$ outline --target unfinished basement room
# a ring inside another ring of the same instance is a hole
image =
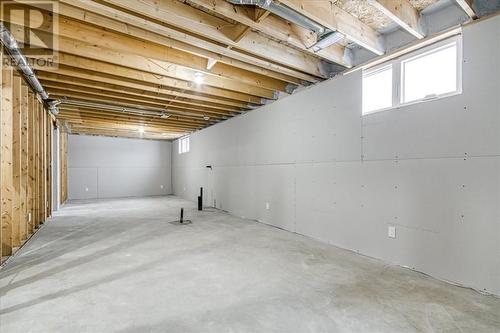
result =
[[[500,0],[0,0],[1,81],[0,98],[0,209],[0,333],[317,333],[500,333]]]

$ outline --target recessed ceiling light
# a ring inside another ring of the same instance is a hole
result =
[[[144,129],[143,127],[139,127],[138,130],[139,133],[142,134],[143,134],[145,130]]]
[[[171,115],[163,112],[160,114],[160,118],[164,119],[168,119],[170,116]]]
[[[203,83],[204,77],[204,73],[200,72],[195,72],[194,76],[194,80],[193,81],[198,84],[199,84]]]
[[[208,116],[204,116],[203,119],[207,121],[211,118]]]

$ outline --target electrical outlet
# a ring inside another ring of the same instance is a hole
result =
[[[163,189],[164,187],[164,185],[160,185],[160,188]]]
[[[396,238],[396,227],[394,226],[388,226],[388,237],[391,238]]]
[[[85,187],[85,191],[88,192],[89,190],[89,188],[87,187]]]
[[[266,210],[269,210],[270,209],[270,205],[267,201],[266,203]]]

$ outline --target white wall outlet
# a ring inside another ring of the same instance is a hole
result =
[[[270,205],[269,202],[266,202],[266,210],[269,210],[270,209]]]
[[[88,192],[89,190],[89,188],[87,187],[85,187],[85,191]]]
[[[396,238],[396,227],[394,226],[388,226],[388,237],[391,238]]]

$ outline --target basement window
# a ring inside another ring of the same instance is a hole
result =
[[[179,150],[179,154],[181,154],[189,152],[190,146],[189,136],[187,136],[180,139],[179,140],[178,144]]]
[[[362,82],[362,114],[364,115],[412,104],[450,96],[462,93],[462,53],[461,36],[459,35],[424,48],[371,69],[363,71]]]
[[[459,90],[457,48],[457,42],[455,41],[440,47],[436,48],[413,57],[402,61],[401,65],[402,75],[402,89],[401,103],[407,103],[421,100],[432,99],[444,95],[457,92]]]
[[[362,85],[363,93],[362,97],[363,113],[364,114],[392,107],[393,103],[393,85],[392,81],[393,75],[392,64],[369,71],[363,73]]]

